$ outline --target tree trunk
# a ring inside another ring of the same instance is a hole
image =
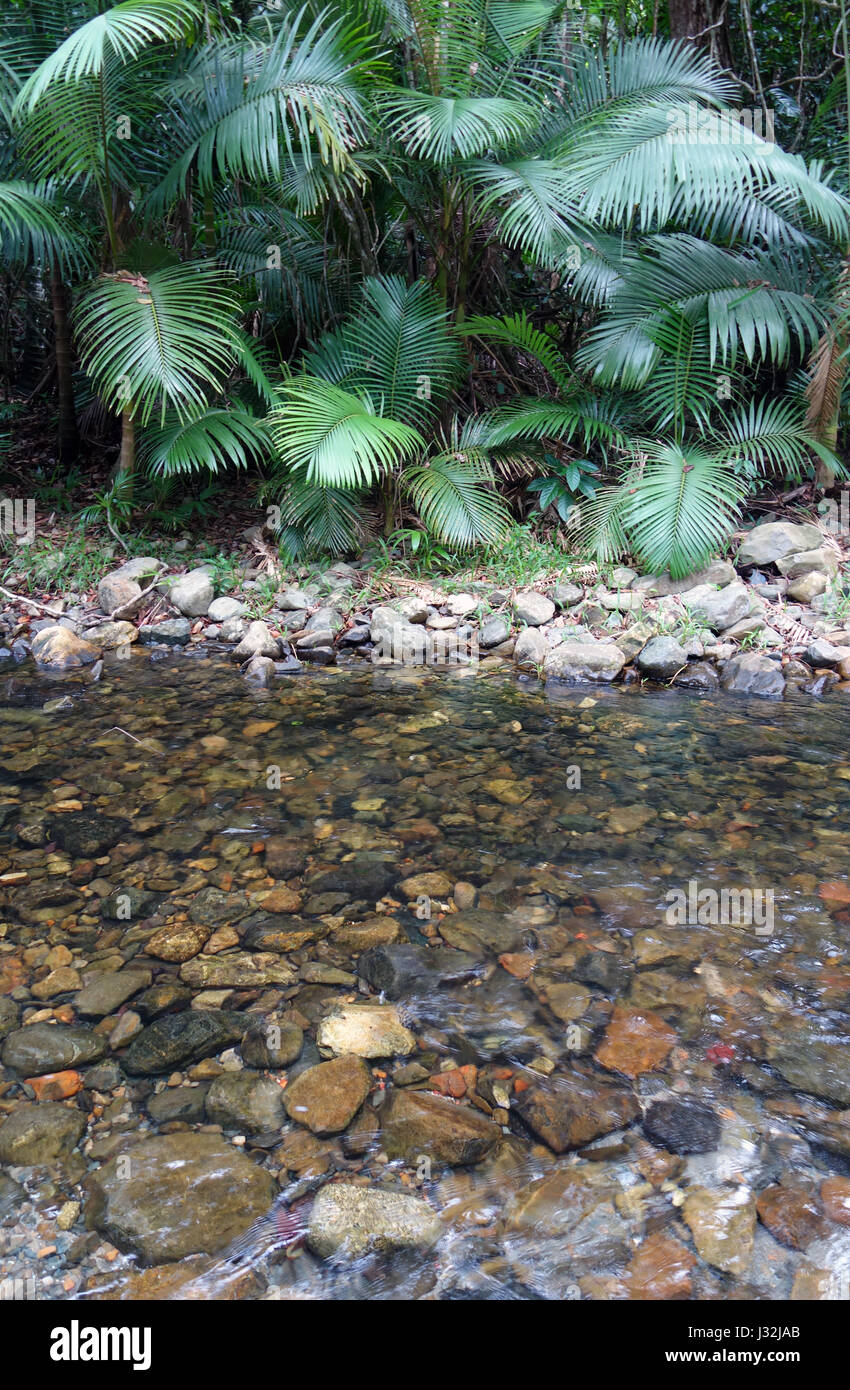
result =
[[[668,0],[670,38],[690,41],[711,54],[721,67],[734,70],[728,30],[728,0]]]
[[[79,438],[73,387],[71,337],[66,292],[58,264],[54,261],[51,267],[50,284],[53,320],[59,416],[59,436],[58,443],[59,459],[62,464],[74,463],[79,451]]]
[[[131,496],[135,469],[135,427],[133,414],[131,409],[124,409],[121,416],[122,430],[120,452],[116,468],[114,482],[116,487],[121,487],[124,496]]]

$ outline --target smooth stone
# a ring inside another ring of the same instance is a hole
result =
[[[413,1035],[402,1023],[396,1007],[392,1005],[365,1004],[341,1006],[320,1022],[316,1038],[318,1049],[324,1054],[340,1055],[348,1053],[368,1059],[406,1056],[416,1050],[416,1041]]]
[[[695,1100],[678,1098],[653,1102],[643,1118],[643,1129],[652,1142],[664,1149],[677,1154],[700,1154],[714,1151],[720,1143],[721,1127],[719,1117],[713,1109]]]
[[[322,1258],[357,1260],[368,1254],[386,1255],[405,1250],[426,1251],[439,1240],[443,1227],[437,1215],[422,1198],[411,1194],[371,1189],[344,1183],[335,1183],[323,1187],[313,1203],[307,1224],[307,1244],[314,1254]]]
[[[476,955],[449,948],[431,948],[403,942],[393,944],[378,945],[364,952],[357,964],[357,974],[375,989],[391,999],[397,999],[413,993],[430,993],[446,983],[456,983],[473,977],[482,968]]]
[[[615,679],[625,664],[625,657],[618,647],[612,643],[581,640],[583,641],[566,641],[549,652],[543,663],[546,680],[558,680],[572,683],[593,682],[609,683]]]
[[[570,582],[560,582],[555,584],[550,592],[550,597],[557,607],[563,609],[570,608],[581,602],[584,596],[584,590],[579,586]]]
[[[84,1017],[102,1017],[112,1014],[131,997],[151,984],[152,977],[150,972],[127,969],[110,973],[102,973],[96,978],[87,983],[74,998],[73,1005],[78,1014]]]
[[[797,524],[786,521],[762,523],[751,530],[740,547],[736,561],[739,567],[759,566],[774,563],[790,555],[821,547],[823,537],[818,528],[810,524]]]
[[[479,645],[487,650],[498,646],[509,639],[511,632],[511,625],[509,620],[502,616],[496,616],[484,622],[479,630]]]
[[[212,1055],[240,1040],[245,1028],[245,1020],[243,1014],[219,1010],[186,1010],[181,1013],[164,1015],[147,1026],[128,1047],[121,1060],[126,1071],[133,1075],[167,1074]]]
[[[0,1162],[15,1166],[34,1166],[52,1163],[68,1156],[77,1145],[86,1127],[85,1116],[78,1110],[59,1103],[43,1102],[38,1104],[22,1103],[0,1124]]]
[[[140,640],[145,643],[172,646],[182,646],[188,644],[191,636],[191,623],[186,617],[172,619],[166,619],[151,625],[142,625],[139,629]]]
[[[106,1040],[92,1029],[82,1025],[35,1023],[11,1033],[5,1039],[2,1050],[2,1064],[26,1077],[73,1069],[99,1059],[106,1053]]]
[[[309,1068],[302,1072],[292,1081],[283,1094],[283,1104],[289,1117],[318,1135],[336,1134],[346,1129],[367,1097],[372,1085],[372,1077],[369,1067],[362,1058],[351,1055],[343,1055]]]
[[[700,1188],[690,1189],[686,1194],[682,1215],[693,1236],[698,1253],[705,1262],[722,1271],[740,1277],[745,1276],[749,1268],[754,1250],[757,1221],[756,1203],[751,1191],[744,1186],[714,1190]]]
[[[248,611],[247,606],[244,602],[229,596],[221,596],[210,603],[206,615],[211,622],[222,623],[230,619],[244,616]]]
[[[138,639],[138,632],[134,624],[128,621],[120,621],[102,623],[84,630],[82,634],[83,640],[103,651],[114,650],[135,643]]]
[[[711,692],[718,688],[720,679],[716,670],[709,662],[703,661],[689,663],[686,669],[673,679],[673,686],[689,689]]]
[[[274,1080],[249,1072],[228,1072],[213,1081],[206,1098],[206,1115],[208,1120],[221,1125],[223,1129],[248,1134],[257,1134],[279,1130],[284,1122],[284,1107],[283,1092]]]
[[[394,1091],[381,1113],[383,1148],[391,1159],[401,1158],[408,1162],[418,1162],[423,1156],[449,1166],[467,1166],[479,1163],[497,1146],[502,1137],[500,1128],[477,1110],[429,1093],[402,1089]]]
[[[595,1139],[632,1124],[640,1116],[640,1106],[631,1091],[622,1086],[597,1080],[574,1069],[566,1074],[558,1074],[545,1083],[532,1084],[515,1098],[514,1106],[529,1128],[555,1152],[560,1153],[583,1147]]]
[[[544,633],[534,627],[528,627],[518,634],[513,653],[515,663],[522,668],[538,667],[543,664],[550,649]]]
[[[133,575],[127,573],[126,569],[123,567],[117,571],[106,576],[99,582],[97,590],[98,602],[102,613],[108,616],[129,604],[128,615],[132,615],[142,603],[142,586]]]
[[[31,644],[31,654],[38,665],[55,670],[69,670],[93,663],[101,656],[100,648],[77,636],[67,628],[58,624],[41,629],[34,637]]]
[[[218,1253],[271,1208],[278,1188],[272,1176],[217,1135],[183,1132],[143,1139],[121,1154],[117,1154],[86,1180],[86,1225],[105,1235],[122,1251],[134,1253],[145,1266],[180,1259],[195,1253]]]
[[[687,655],[683,648],[672,636],[660,635],[651,639],[636,657],[635,664],[642,673],[656,680],[670,680],[687,665]]]
[[[767,656],[752,652],[746,652],[733,657],[723,665],[720,680],[723,689],[732,692],[768,697],[780,697],[785,689],[785,680],[780,663]]]
[[[206,569],[198,568],[169,581],[165,581],[157,587],[168,597],[171,604],[187,617],[198,617],[206,615],[214,598],[214,588],[210,575]]]
[[[262,620],[250,622],[244,635],[232,652],[231,656],[233,660],[241,662],[255,656],[267,657],[273,659],[280,656],[280,645],[277,639],[273,637],[267,624]]]
[[[816,597],[825,593],[829,585],[829,579],[826,574],[816,571],[809,571],[795,579],[788,585],[787,596],[796,602],[809,603]]]
[[[263,1070],[284,1068],[298,1059],[303,1047],[304,1037],[301,1026],[284,1020],[268,1020],[250,1025],[243,1036],[240,1050],[246,1066]]]
[[[515,614],[518,621],[530,627],[539,627],[551,621],[555,614],[556,609],[553,601],[534,591],[525,591],[517,594],[513,605]]]

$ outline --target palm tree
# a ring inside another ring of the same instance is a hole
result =
[[[400,495],[409,498],[426,528],[456,548],[499,539],[508,517],[494,488],[495,478],[490,457],[476,442],[476,421],[440,427],[440,416],[450,391],[462,375],[461,347],[436,294],[421,281],[408,287],[400,276],[366,280],[360,308],[336,331],[327,334],[303,357],[301,373],[285,382],[269,423],[279,462],[266,493],[281,503],[283,525],[292,527],[312,515],[311,540],[333,548],[346,548],[361,531],[353,512],[343,513],[342,502],[361,499],[377,485],[383,497],[385,535],[393,533]]]

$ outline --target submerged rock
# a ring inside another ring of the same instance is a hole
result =
[[[361,1187],[343,1183],[333,1183],[322,1188],[313,1204],[308,1221],[307,1242],[313,1252],[321,1258],[335,1257],[355,1260],[368,1253],[388,1254],[403,1250],[428,1250],[439,1239],[443,1228],[438,1217],[422,1198],[408,1194]]]
[[[206,1115],[211,1122],[219,1124],[226,1130],[235,1130],[247,1134],[255,1134],[280,1130],[284,1119],[283,1093],[275,1081],[255,1073],[237,1072],[221,1075],[212,1082],[206,1100]]]
[[[31,1166],[48,1164],[68,1156],[77,1145],[86,1127],[85,1117],[80,1111],[60,1103],[44,1102],[39,1104],[21,1103],[0,1125],[0,1162],[15,1166]]]
[[[432,1094],[401,1089],[395,1090],[382,1112],[382,1140],[384,1149],[390,1158],[402,1158],[411,1163],[424,1156],[450,1166],[464,1166],[480,1163],[502,1139],[500,1128],[478,1111]]]
[[[244,1015],[222,1010],[187,1010],[181,1013],[165,1015],[147,1026],[131,1043],[122,1057],[122,1064],[128,1073],[138,1075],[153,1075],[172,1072],[179,1067],[202,1059],[222,1050],[241,1038],[245,1025]]]
[[[648,1137],[660,1147],[678,1154],[694,1154],[711,1152],[719,1146],[721,1129],[719,1117],[713,1109],[695,1100],[678,1098],[656,1101],[648,1109],[643,1121],[643,1128]]]
[[[283,1094],[283,1102],[288,1116],[318,1135],[339,1133],[347,1127],[368,1095],[372,1084],[372,1077],[368,1065],[359,1057],[345,1055],[309,1068],[298,1075]]]
[[[155,1264],[198,1253],[215,1253],[226,1247],[271,1207],[277,1190],[273,1177],[218,1136],[198,1133],[179,1133],[145,1138],[112,1159],[86,1180],[85,1218],[88,1226],[108,1236],[122,1250],[136,1254],[143,1264]]]
[[[2,1050],[3,1065],[28,1077],[76,1068],[101,1058],[107,1050],[106,1039],[91,1028],[80,1025],[55,1025],[37,1022],[13,1032],[6,1037]]]
[[[317,1044],[321,1053],[338,1055],[348,1053],[368,1059],[408,1055],[416,1049],[416,1041],[413,1035],[402,1023],[396,1008],[391,1005],[364,1004],[360,1005],[345,1005],[337,1009],[320,1023],[317,1032]]]
[[[558,1074],[545,1083],[529,1085],[515,1097],[514,1106],[529,1128],[555,1152],[560,1153],[582,1147],[595,1139],[632,1124],[640,1113],[640,1107],[633,1093],[623,1087],[597,1080],[576,1070],[563,1074]]]

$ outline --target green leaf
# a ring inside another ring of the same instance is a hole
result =
[[[416,430],[398,421],[380,417],[368,402],[330,382],[303,375],[284,384],[279,393],[279,403],[269,418],[271,434],[279,456],[287,470],[300,469],[308,482],[337,487],[369,486],[424,447],[424,441]]]

